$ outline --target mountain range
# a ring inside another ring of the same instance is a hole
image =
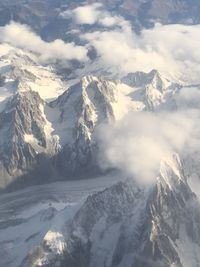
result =
[[[198,253],[200,246],[199,240],[200,230],[199,225],[200,215],[199,194],[190,177],[196,166],[198,174],[198,160],[196,156],[173,153],[161,160],[152,184],[139,183],[129,175],[122,172],[115,166],[114,170],[102,168],[99,159],[99,152],[101,148],[101,141],[98,137],[99,131],[105,125],[114,125],[124,119],[127,114],[147,112],[154,114],[178,110],[180,92],[193,87],[181,81],[173,81],[155,69],[147,73],[141,71],[130,73],[118,80],[108,77],[88,75],[74,81],[73,86],[60,75],[53,66],[47,67],[40,65],[34,54],[11,48],[6,56],[1,56],[1,91],[0,114],[1,188],[18,192],[2,194],[0,208],[2,220],[0,226],[0,246],[3,253],[1,260],[2,264],[11,267],[67,266],[74,267],[78,266],[135,267],[150,266],[169,267],[197,267],[200,263]],[[23,235],[18,237],[19,229],[24,229]],[[66,185],[57,184],[58,180],[65,181]],[[71,188],[82,197],[76,196],[71,192]],[[87,177],[93,180],[79,180]],[[97,189],[99,183],[104,185]],[[108,179],[108,187],[104,179]],[[27,203],[24,208],[24,199]],[[86,184],[90,185],[87,190]]]
[[[0,0],[0,267],[159,267],[200,267],[200,261],[200,155],[200,124],[200,96],[198,39],[200,16],[200,2],[196,0],[123,0],[79,1],[63,0]]]
[[[120,80],[113,80],[109,78],[99,77],[91,75],[85,76],[79,81],[73,85],[68,87],[65,81],[52,69],[40,66],[30,56],[19,50],[11,53],[1,58],[1,90],[5,93],[2,96],[0,117],[1,121],[0,129],[1,139],[0,149],[1,153],[1,188],[10,187],[16,188],[25,185],[43,183],[50,181],[84,177],[86,175],[92,176],[101,174],[102,170],[98,165],[98,128],[105,123],[110,124],[121,119],[131,111],[138,111],[147,110],[152,111],[168,108],[173,105],[172,97],[180,90],[182,85],[172,82],[154,69],[149,73],[138,72],[129,74]]]

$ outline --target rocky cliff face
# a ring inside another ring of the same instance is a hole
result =
[[[44,114],[44,101],[42,100],[37,92],[29,91],[24,92],[19,92],[9,99],[4,109],[0,114],[0,128],[1,142],[0,146],[1,156],[0,160],[1,162],[1,186],[4,187],[16,178],[19,177],[30,170],[33,165],[37,164],[37,158],[39,154],[45,154],[50,156],[56,153],[57,147],[56,139],[51,136],[51,129]]]

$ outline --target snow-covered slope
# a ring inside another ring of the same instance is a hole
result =
[[[0,75],[1,79],[0,88],[1,95],[0,101],[2,101],[8,96],[12,94],[17,91],[23,91],[30,90],[37,91],[43,100],[49,100],[53,99],[63,92],[65,85],[60,78],[55,72],[52,66],[46,66],[40,62],[36,54],[21,50],[5,44],[0,44]]]
[[[45,236],[49,238],[54,235],[50,233],[58,232],[57,236],[58,236],[63,226],[74,214],[82,204],[85,198],[89,195],[95,192],[103,190],[107,187],[115,183],[121,179],[120,175],[116,173],[93,179],[59,182],[43,185],[31,186],[25,189],[10,193],[2,194],[0,197],[0,240],[0,266],[15,267],[22,267],[22,263],[25,259],[31,249],[40,244]]]

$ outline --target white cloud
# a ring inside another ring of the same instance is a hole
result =
[[[109,14],[105,14],[105,16],[103,16],[103,17],[99,19],[99,24],[100,24],[107,27],[111,27],[116,25],[120,25],[120,23],[124,20],[119,16],[112,16]]]
[[[10,24],[0,28],[0,42],[7,43],[13,46],[31,51],[38,54],[42,61],[53,61],[57,59],[62,60],[70,60],[74,59],[78,60],[83,61],[87,60],[87,49],[81,46],[77,46],[73,43],[66,43],[59,39],[52,42],[45,42],[37,35],[27,26],[15,22],[11,22]]]
[[[114,30],[99,31],[83,34],[82,38],[88,41],[91,45],[95,47],[100,58],[98,64],[110,69],[115,73],[120,73],[124,74],[128,72],[132,72],[138,70],[149,71],[153,69],[157,69],[169,75],[172,75],[185,80],[199,81],[200,63],[200,52],[199,48],[200,44],[200,25],[187,26],[185,25],[164,25],[156,24],[153,29],[144,29],[139,36],[132,31],[130,23],[124,20],[122,20]]]
[[[176,103],[178,107],[178,108],[183,109],[191,108],[194,109],[200,109],[200,88],[192,86],[193,87],[189,87],[183,88],[181,89],[179,95],[175,97],[176,99]]]
[[[99,10],[102,5],[98,3],[96,3],[92,5],[87,5],[79,7],[78,7],[75,9],[73,11],[75,18],[76,22],[79,24],[95,24],[98,20],[101,14],[100,10]]]
[[[60,16],[64,18],[73,18],[77,24],[86,24],[91,25],[97,23],[101,16],[101,12],[102,4],[98,3],[93,3],[95,4],[80,6],[72,10],[67,10],[61,13]]]
[[[112,27],[116,25],[119,25],[123,20],[121,16],[117,16],[117,15],[112,16],[112,14],[106,10],[104,6],[100,3],[93,3],[95,4],[80,6],[72,10],[67,10],[61,13],[60,15],[61,17],[69,19],[69,18],[73,18],[76,23],[79,24],[85,24],[89,25],[98,24],[107,27]]]

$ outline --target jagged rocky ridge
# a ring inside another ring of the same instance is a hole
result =
[[[50,232],[46,234],[41,245],[32,250],[24,262],[24,266],[43,266],[47,267],[54,266],[67,266],[71,267],[80,266],[86,267],[93,266],[100,266],[110,267],[114,266],[127,267],[157,266],[170,267],[174,266],[179,267],[198,266],[200,262],[200,258],[198,254],[200,247],[200,229],[199,225],[200,215],[200,205],[199,200],[188,185],[183,168],[177,155],[173,155],[172,159],[162,161],[159,174],[156,181],[150,188],[137,184],[132,180],[121,182],[103,191],[89,196],[85,202],[78,210],[73,217],[67,221],[59,232]]]

